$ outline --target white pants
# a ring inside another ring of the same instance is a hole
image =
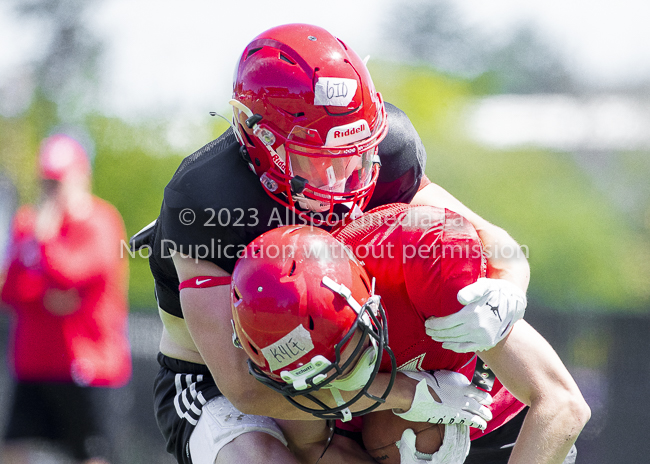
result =
[[[264,432],[279,440],[286,446],[287,442],[281,430],[274,420],[268,417],[243,414],[238,410],[223,396],[219,396],[207,402],[203,407],[201,415],[189,441],[189,450],[193,464],[214,464],[219,451],[226,445],[237,437],[248,432]]]

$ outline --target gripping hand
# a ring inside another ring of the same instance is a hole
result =
[[[469,427],[461,425],[446,425],[442,444],[438,451],[432,454],[426,454],[418,452],[415,446],[416,436],[412,429],[406,429],[403,433],[400,441],[396,443],[400,452],[400,464],[462,464],[465,460],[469,451],[470,445]]]
[[[486,406],[492,403],[492,398],[488,393],[477,388],[470,383],[464,375],[456,372],[444,370],[437,370],[432,373],[403,371],[401,372],[409,377],[420,381],[416,387],[415,395],[409,410],[404,413],[393,412],[403,419],[415,422],[428,422],[442,424],[456,424],[485,429],[488,421],[492,419],[492,414]],[[430,393],[429,388],[433,390],[442,402],[436,401]]]
[[[443,343],[443,348],[462,353],[488,350],[493,347],[506,336],[516,321],[523,318],[527,302],[525,294],[518,286],[506,280],[501,279],[479,278],[476,282],[461,289],[457,296],[459,302],[465,306],[457,313],[443,317],[431,317],[425,321],[426,332],[434,340]]]

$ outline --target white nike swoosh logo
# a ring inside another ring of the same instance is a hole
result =
[[[198,280],[197,278],[196,283],[197,286],[202,284],[211,280],[211,278],[203,280]]]

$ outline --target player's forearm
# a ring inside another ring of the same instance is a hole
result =
[[[487,256],[487,278],[504,279],[514,283],[526,292],[528,287],[530,278],[530,269],[527,257],[526,247],[521,247],[505,230],[490,224],[477,229],[480,238],[483,243],[485,252]]]
[[[284,396],[266,387],[249,376],[247,387],[236,389],[221,389],[225,396],[231,401],[233,405],[243,413],[270,417],[278,419],[295,420],[313,420],[314,416],[299,409],[287,401]]]
[[[514,448],[509,464],[547,464],[562,463],[578,435],[590,417],[590,410],[574,380],[548,342],[525,321],[520,319],[514,326],[508,337],[490,350],[481,353],[481,357],[490,367],[508,390],[519,400],[531,406]]]
[[[523,425],[510,459],[508,464],[561,464],[564,460],[590,416],[589,408],[584,401],[569,395],[562,399],[550,397],[542,398],[532,404]]]
[[[266,387],[260,383],[250,378],[248,386],[243,389],[232,389],[224,392],[235,407],[247,414],[263,415],[279,419],[296,420],[313,420],[315,416],[301,410],[289,402],[280,394]],[[384,402],[378,406],[377,410],[395,409],[402,410],[408,410],[412,402],[417,382],[403,375],[398,373],[391,391]],[[390,380],[390,373],[379,373],[368,391],[371,395],[381,397]],[[312,394],[330,407],[337,407],[334,398],[328,390],[323,389]],[[363,410],[375,404],[375,400],[364,396],[349,408],[354,412]],[[312,408],[316,407],[314,403],[304,398],[294,397],[296,401],[305,406]],[[357,392],[349,392],[341,391],[344,400],[351,400]]]
[[[398,372],[396,376],[391,390],[386,398],[385,402],[377,406],[376,410],[385,410],[392,409],[405,411],[410,409],[415,393],[416,388],[418,381],[410,378]],[[390,373],[379,372],[368,389],[368,393],[376,397],[382,397],[390,381]],[[363,395],[351,408],[352,411],[361,411],[375,404],[376,401]],[[332,394],[325,390],[319,391],[319,399],[334,405]],[[345,400],[351,400],[359,391],[348,392],[342,391],[341,394]]]
[[[410,409],[418,382],[398,372],[395,378],[393,386],[385,402],[378,407],[377,410],[383,410],[392,409],[406,411]],[[386,382],[388,382],[390,375],[386,373],[379,373],[373,384],[368,391],[374,395],[379,395],[384,391]]]

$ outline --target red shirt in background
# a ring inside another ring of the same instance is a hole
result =
[[[126,258],[121,256],[121,242],[126,236],[122,218],[113,206],[98,198],[93,198],[93,210],[87,219],[77,220],[65,216],[60,231],[51,239],[39,244],[34,235],[36,212],[29,206],[21,208],[14,217],[11,242],[8,252],[8,267],[1,298],[14,312],[10,344],[10,360],[16,379],[25,382],[74,382],[81,385],[119,387],[127,383],[131,376],[131,358],[128,329],[127,281],[128,275]],[[48,309],[48,297],[66,291],[74,303],[67,311],[56,314]]]

